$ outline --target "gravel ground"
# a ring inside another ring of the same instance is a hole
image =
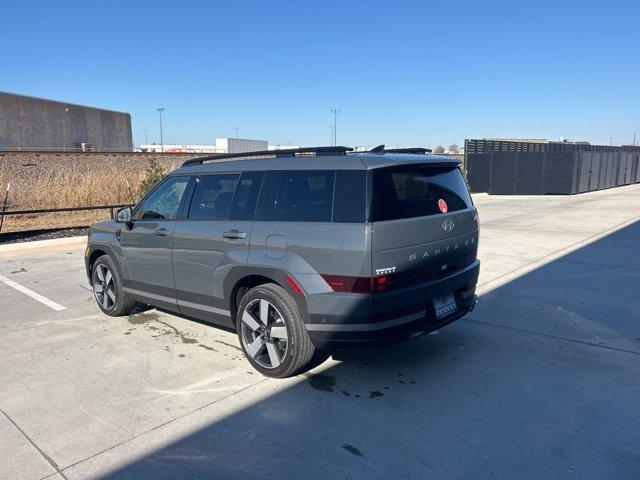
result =
[[[4,244],[24,242],[34,241],[85,235],[88,235],[88,228],[84,227],[79,228],[54,229],[44,230],[39,230],[23,232],[16,232],[0,234],[0,244]]]

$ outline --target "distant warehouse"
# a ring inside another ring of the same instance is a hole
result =
[[[71,151],[86,150],[109,151],[131,151],[133,146],[132,141],[131,116],[128,112],[120,112],[8,93],[0,92],[0,150],[52,150]]]
[[[182,145],[166,144],[162,145],[156,144],[148,144],[140,145],[140,149],[144,152],[158,152],[181,153],[240,153],[276,149],[280,146],[269,146],[268,141],[264,140],[244,139],[223,137],[225,138],[216,138],[215,145]],[[293,148],[289,146],[285,148]]]

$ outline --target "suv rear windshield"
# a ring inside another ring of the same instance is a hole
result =
[[[427,216],[466,209],[473,205],[464,179],[460,170],[456,167],[436,167],[425,165],[411,165],[402,167],[382,168],[373,171],[373,190],[371,212],[371,221],[382,221]]]

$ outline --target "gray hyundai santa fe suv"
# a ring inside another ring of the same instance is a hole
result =
[[[245,355],[254,368],[266,376],[283,377],[299,374],[324,360],[331,351],[358,344],[371,344],[411,338],[437,329],[463,316],[476,305],[478,218],[457,159],[429,154],[426,149],[386,149],[383,145],[365,153],[342,147],[324,147],[218,155],[190,160],[159,182],[135,207],[119,210],[116,220],[92,225],[85,257],[87,273],[99,307],[109,316],[129,315],[139,303],[236,330]]]

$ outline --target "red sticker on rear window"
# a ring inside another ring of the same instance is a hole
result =
[[[448,209],[447,203],[446,203],[444,199],[439,199],[438,202],[438,206],[441,212],[443,213],[447,213]]]

